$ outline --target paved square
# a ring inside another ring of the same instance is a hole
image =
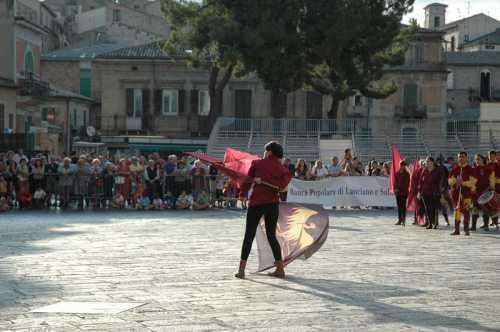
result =
[[[287,270],[288,279],[280,280],[252,274],[244,281],[232,277],[237,266],[244,225],[243,212],[214,210],[202,212],[170,211],[156,212],[18,212],[0,215],[0,331],[209,331],[213,330],[242,331],[500,331],[499,305],[500,301],[500,233],[496,231],[457,237],[448,236],[450,229],[428,230],[412,226],[394,227],[395,212],[385,210],[332,212],[333,221],[328,239],[323,248],[310,260],[294,262]],[[144,303],[145,305],[114,315],[86,314],[34,313],[29,311],[62,301],[81,302]],[[255,254],[249,263],[250,270],[256,267]]]

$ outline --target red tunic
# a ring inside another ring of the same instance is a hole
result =
[[[500,163],[498,162],[490,164],[489,164],[492,169],[493,173],[494,171],[495,181],[495,190],[497,194],[500,194]]]
[[[440,180],[441,172],[435,167],[432,172],[425,168],[419,180],[418,191],[424,195],[438,195],[440,192]]]
[[[410,178],[410,174],[405,168],[402,172],[400,171],[396,172],[395,177],[395,181],[394,185],[397,197],[398,196],[408,196],[409,192]]]
[[[490,190],[491,186],[494,185],[495,177],[494,168],[490,164],[485,166],[478,166],[474,168],[475,174],[476,179],[477,177],[477,188],[476,193],[477,197],[481,196],[484,193]]]
[[[282,165],[280,159],[273,156],[268,157],[260,160],[253,160],[247,175],[255,178],[260,178],[265,182],[278,187],[282,190],[286,188],[292,177],[288,169]],[[268,204],[279,203],[279,193],[278,191],[263,184],[255,184],[249,200],[249,206],[254,206]],[[245,193],[249,191],[250,184],[245,183],[242,187],[242,192]]]

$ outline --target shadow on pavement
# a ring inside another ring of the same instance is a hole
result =
[[[363,309],[374,316],[374,324],[383,323],[399,323],[424,328],[450,328],[471,331],[479,331],[493,332],[499,330],[486,327],[477,322],[464,318],[448,316],[419,309],[405,308],[394,304],[384,303],[382,299],[401,297],[414,297],[426,293],[422,290],[370,283],[353,282],[344,280],[312,279],[308,279],[291,276],[287,276],[285,283],[280,284],[248,279],[249,281],[285,290],[311,295],[334,302]],[[286,283],[293,284],[296,284],[306,288],[297,289],[292,286],[286,286]]]

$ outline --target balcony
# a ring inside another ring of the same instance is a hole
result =
[[[395,106],[395,112],[394,114],[395,118],[406,119],[426,119],[427,117],[427,107],[425,106]]]
[[[35,74],[31,73],[24,73],[25,78],[19,80],[20,92],[20,96],[31,96],[44,97],[49,96],[50,92],[50,86],[48,82],[41,81]]]

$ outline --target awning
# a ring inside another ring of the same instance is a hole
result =
[[[134,150],[154,152],[168,151],[169,152],[176,152],[199,151],[207,151],[207,146],[203,144],[129,144],[128,146],[129,150]]]

